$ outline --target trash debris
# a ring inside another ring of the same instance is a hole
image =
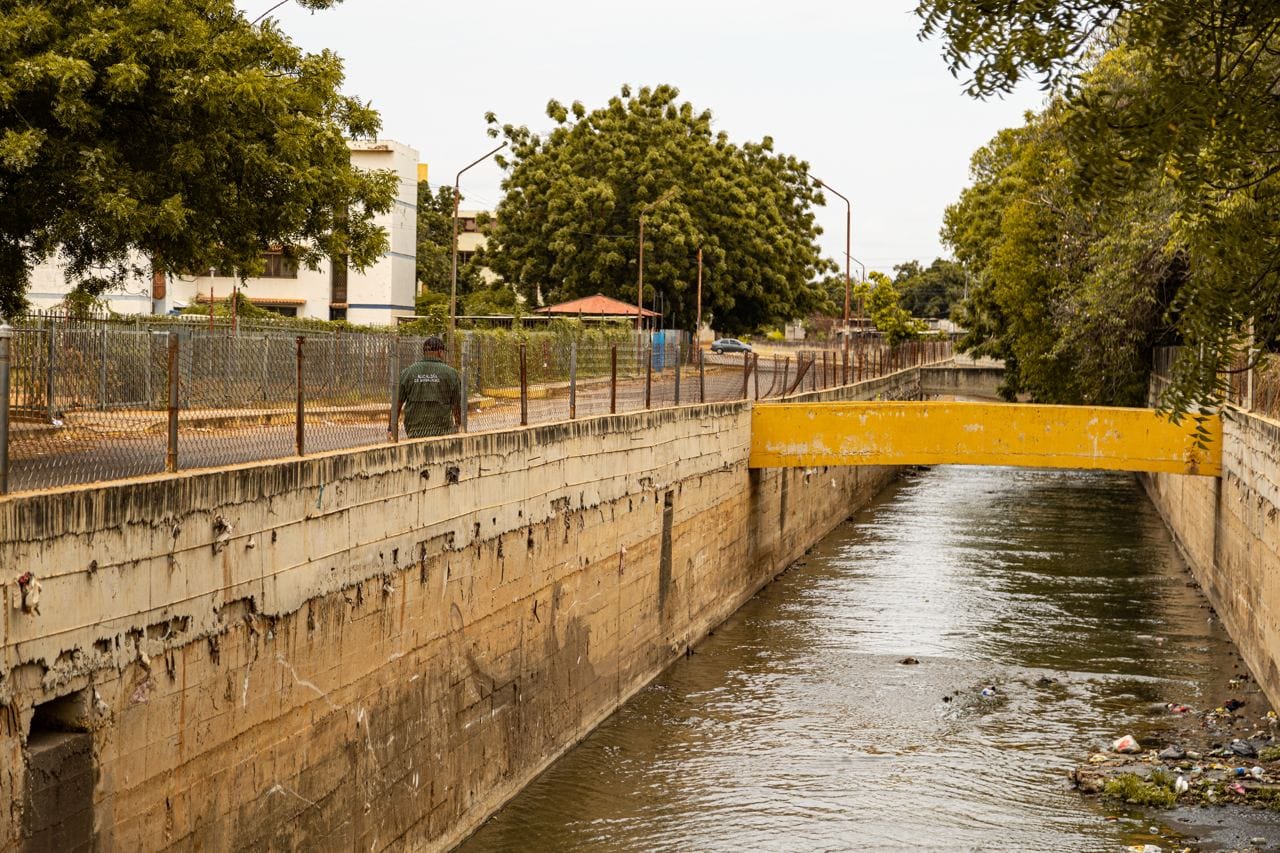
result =
[[[921,662],[917,658],[913,657],[906,657],[900,661],[900,664],[905,665],[917,665]]]
[[[1190,712],[1192,709],[1188,706],[1184,704],[1174,703],[1168,703],[1166,706],[1171,713],[1176,714],[1184,714]]]
[[[1166,748],[1160,752],[1158,757],[1163,760],[1170,761],[1177,761],[1186,758],[1186,751],[1178,746],[1174,745]]]
[[[1126,848],[1125,849],[1134,853],[1163,853],[1163,848],[1157,845],[1151,844],[1143,844],[1141,845],[1131,845]]]
[[[1232,698],[1224,702],[1222,707],[1229,712],[1233,712],[1246,705],[1246,701],[1243,700]]]
[[[996,690],[992,685],[987,687],[983,688],[980,694],[982,696],[988,698],[994,697],[996,694]]]
[[[1180,773],[1176,779],[1174,785],[1174,789],[1176,794],[1180,795],[1187,792],[1189,789],[1189,783]]]
[[[1239,756],[1253,758],[1257,757],[1257,749],[1253,744],[1245,740],[1232,740],[1229,746],[1230,751],[1234,754]]]
[[[1260,766],[1254,766],[1249,771],[1250,775],[1255,779],[1262,779],[1265,774],[1264,769]]]
[[[1239,795],[1245,795],[1246,792],[1242,785],[1238,782],[1233,782],[1228,786],[1228,790]]]
[[[1141,752],[1141,747],[1135,738],[1131,735],[1125,735],[1112,743],[1112,751],[1117,753],[1132,754]]]

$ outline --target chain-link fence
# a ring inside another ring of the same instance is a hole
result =
[[[167,330],[108,323],[72,323],[34,317],[0,338],[0,452],[0,493],[279,458],[400,440],[404,432],[393,416],[401,371],[422,357],[423,338],[390,334],[310,333],[178,325]],[[867,339],[844,351],[783,349],[741,353],[716,353],[691,347],[687,338],[670,332],[660,338],[626,333],[607,335],[495,334],[462,332],[453,342],[448,360],[458,369],[465,396],[460,429],[473,432],[704,402],[780,398],[794,393],[852,383],[906,367],[944,360],[953,354],[948,341],[914,342],[893,347]]]

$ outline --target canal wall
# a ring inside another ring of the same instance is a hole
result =
[[[157,849],[172,846],[205,848],[438,849],[454,844],[893,477],[888,468],[749,470],[750,405],[745,401],[602,417],[518,430],[425,440],[299,459],[9,497],[0,508],[0,849]],[[914,398],[920,396],[919,371],[907,372],[802,399]]]
[[[1157,474],[1140,475],[1141,482],[1163,516],[1198,581],[1273,705],[1280,706],[1280,421],[1230,408],[1224,415],[1223,474],[1221,478]]]

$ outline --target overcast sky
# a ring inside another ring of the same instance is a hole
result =
[[[967,98],[944,64],[939,42],[919,42],[913,0],[788,0],[660,0],[628,5],[584,0],[449,2],[418,0],[346,0],[339,7],[314,14],[292,3],[273,13],[282,28],[307,50],[333,49],[346,60],[346,91],[371,101],[383,116],[383,135],[414,146],[429,166],[431,184],[451,183],[456,171],[494,146],[485,133],[484,113],[492,109],[502,121],[548,130],[545,106],[550,98],[599,107],[626,82],[635,87],[670,82],[698,108],[711,108],[717,126],[737,142],[773,135],[776,149],[808,160],[814,173],[853,200],[853,256],[884,272],[908,258],[928,262],[945,251],[937,239],[944,209],[967,183],[969,156],[1001,128],[1020,124],[1023,111],[1039,107],[1043,95],[1030,87],[1002,100],[983,102]],[[486,163],[463,176],[464,205],[491,209],[501,197],[501,170]],[[844,206],[830,195],[820,214],[825,252],[838,259],[844,252]],[[252,19],[270,7],[272,0],[236,0]]]

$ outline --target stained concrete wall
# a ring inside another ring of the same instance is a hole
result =
[[[106,849],[289,847],[330,849],[445,848],[457,841],[886,482],[891,469],[747,470],[750,408],[741,402],[613,416],[513,431],[420,441],[290,461],[19,496],[0,501],[0,820],[0,848],[15,849],[54,839],[63,850],[84,843]],[[918,397],[917,370],[809,398]],[[68,815],[65,825],[48,825],[50,813]]]
[[[1196,577],[1272,703],[1280,705],[1280,484],[1280,422],[1231,409],[1224,420],[1222,479],[1175,475],[1141,475],[1141,481],[1165,519]]]

